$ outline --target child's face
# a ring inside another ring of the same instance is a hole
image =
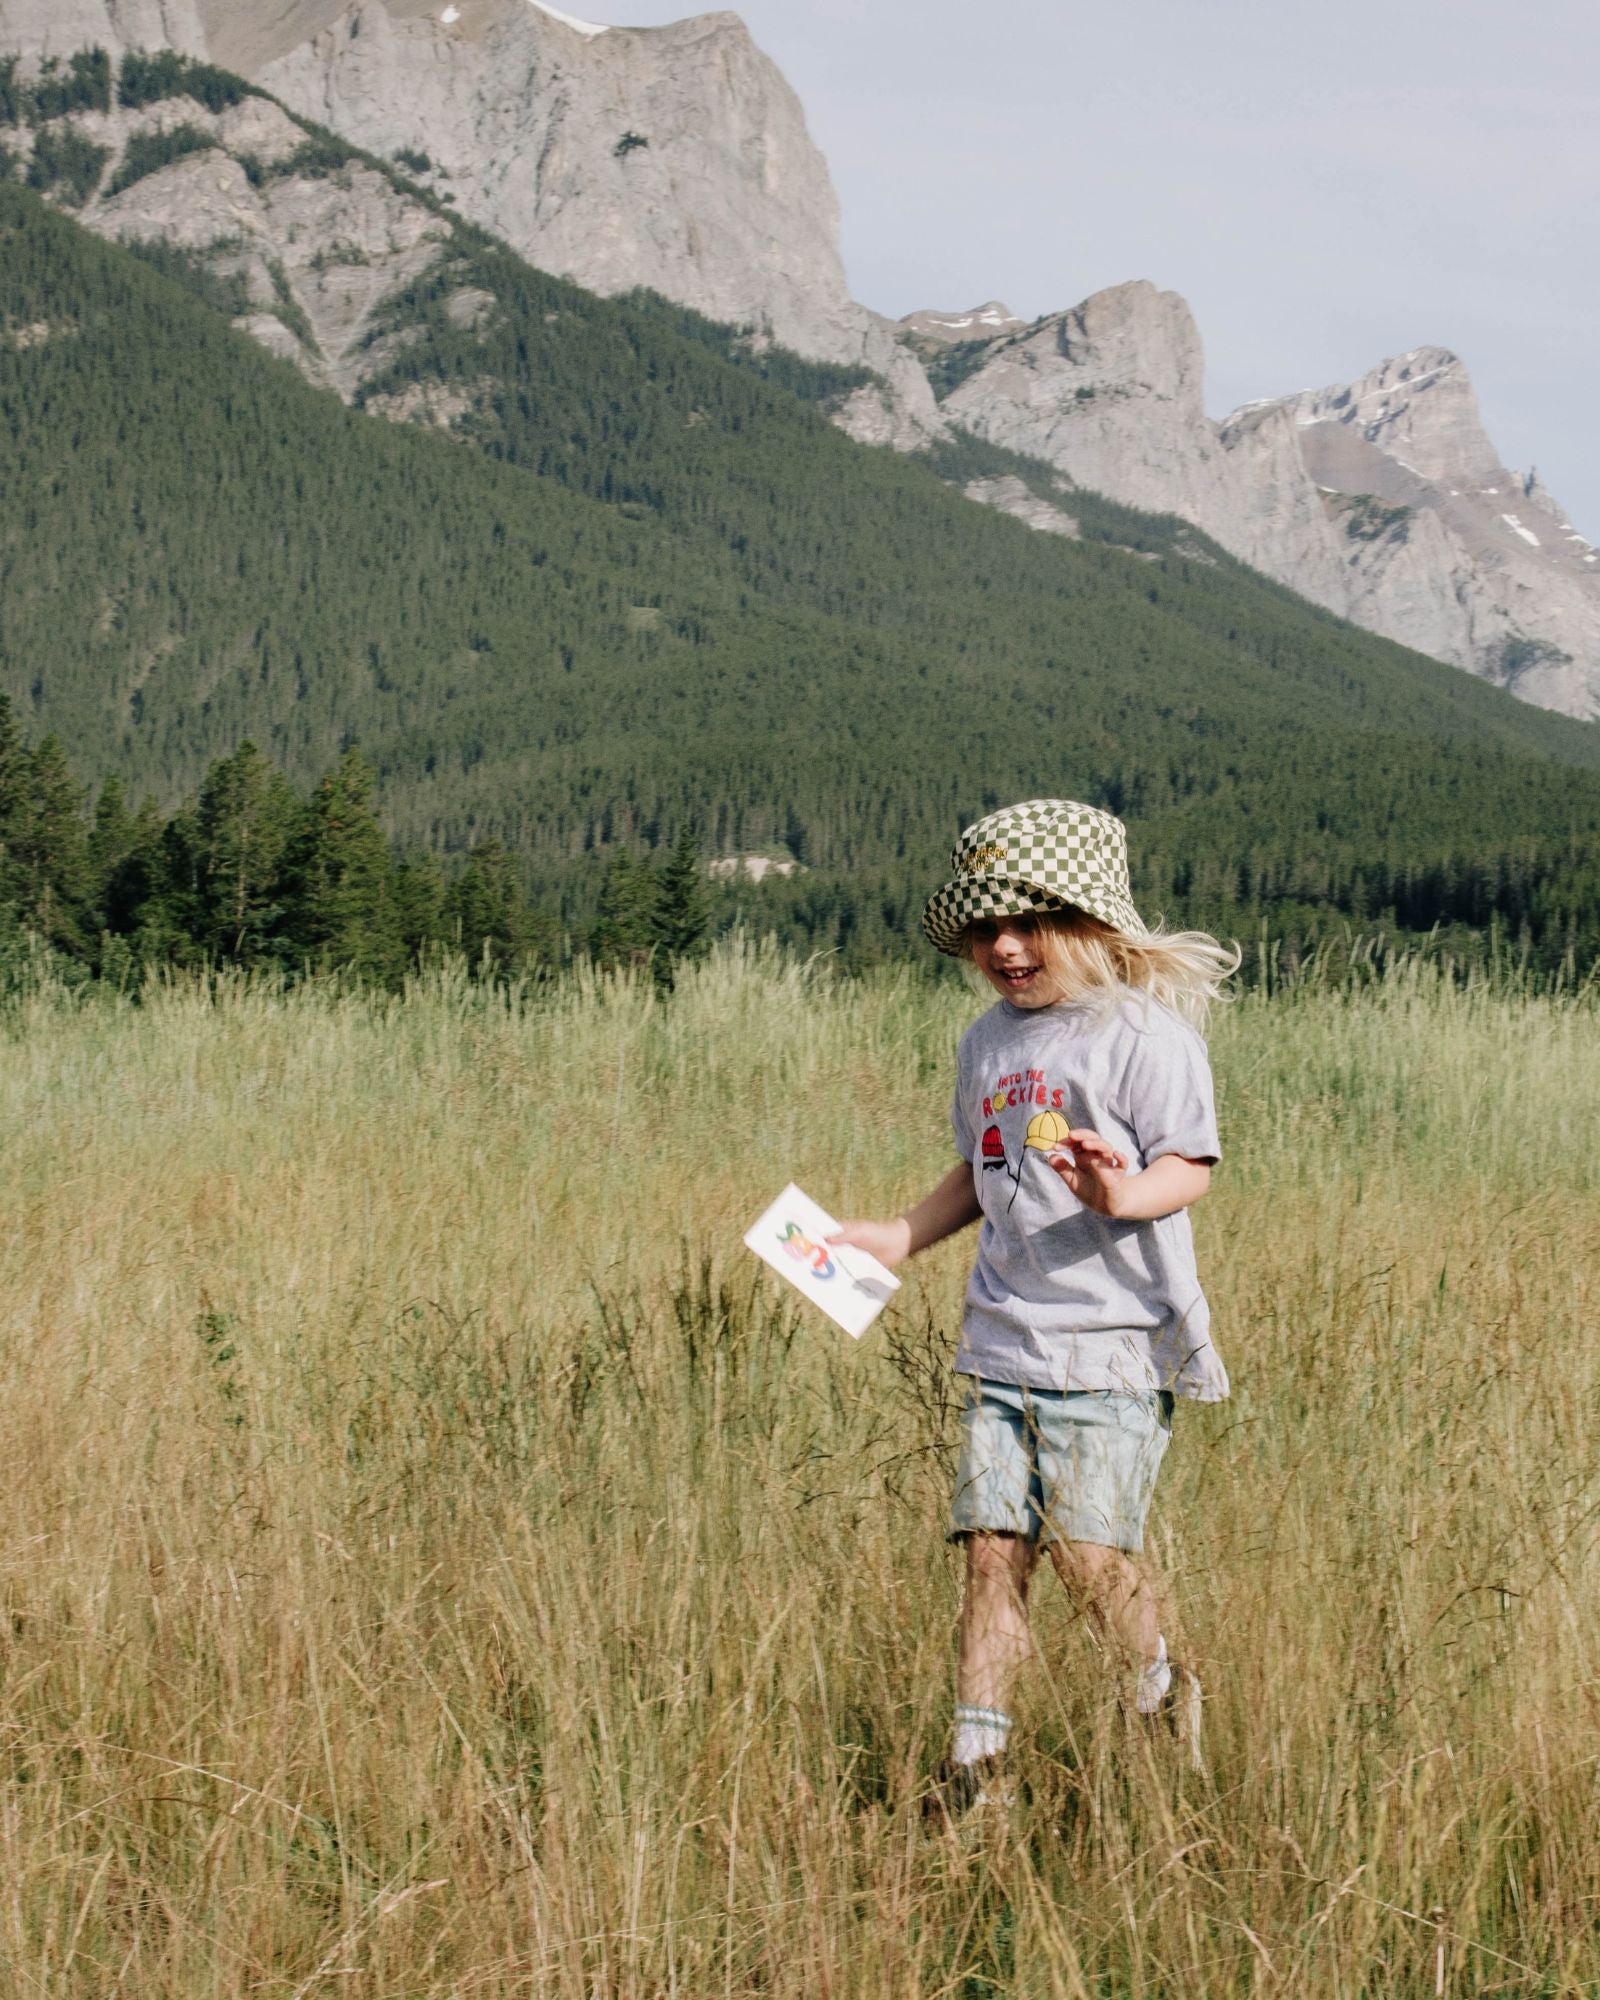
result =
[[[1028,916],[1005,916],[974,921],[968,929],[972,961],[993,988],[1014,1005],[1025,1010],[1046,1007],[1065,997],[1061,980],[1046,964],[1039,948],[1039,919]]]

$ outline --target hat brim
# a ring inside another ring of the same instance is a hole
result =
[[[951,878],[925,905],[921,925],[930,942],[945,955],[960,956],[966,932],[973,922],[999,916],[1041,914],[1079,908],[1127,936],[1137,938],[1149,933],[1130,901],[1101,889],[1093,900],[1071,901],[1034,887],[999,875],[964,874]]]
[[[940,952],[958,956],[969,924],[989,917],[1046,913],[1069,907],[1056,897],[1005,877],[963,874],[950,879],[926,904],[921,921],[924,933]]]

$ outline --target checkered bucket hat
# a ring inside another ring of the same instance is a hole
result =
[[[990,814],[962,831],[951,858],[952,878],[927,902],[922,921],[927,938],[943,953],[957,954],[967,925],[981,918],[1044,912],[1070,906],[1089,913],[1130,937],[1148,934],[1129,896],[1125,827],[1114,815],[1080,803],[1049,799],[1028,801]]]

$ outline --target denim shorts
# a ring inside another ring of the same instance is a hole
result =
[[[1099,1544],[1138,1554],[1142,1549],[1144,1527],[1157,1475],[1170,1435],[1171,1396],[1117,1391],[1048,1391],[972,1378],[961,1420],[962,1443],[951,1517],[951,1538],[974,1532],[1012,1532],[1033,1541],[1054,1538]]]

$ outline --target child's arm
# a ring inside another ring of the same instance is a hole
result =
[[[857,1220],[844,1222],[827,1240],[863,1249],[889,1268],[978,1220],[982,1212],[973,1183],[971,1163],[960,1160],[931,1192],[910,1210],[888,1221]]]
[[[1207,1193],[1212,1172],[1208,1163],[1176,1154],[1163,1154],[1139,1174],[1127,1175],[1125,1156],[1090,1130],[1069,1131],[1066,1150],[1050,1154],[1047,1162],[1084,1206],[1110,1218],[1137,1221],[1161,1218],[1187,1208]]]

